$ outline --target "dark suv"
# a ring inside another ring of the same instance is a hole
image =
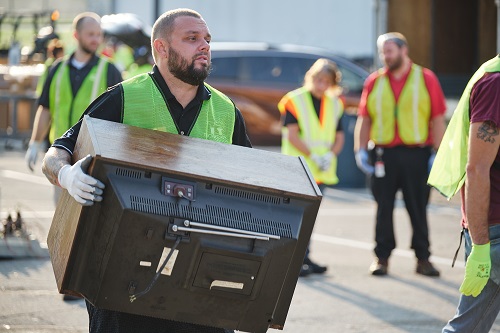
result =
[[[368,74],[366,70],[345,58],[330,53],[322,49],[293,45],[270,45],[266,43],[211,42],[213,71],[206,81],[230,97],[241,111],[247,125],[247,130],[253,145],[279,145],[281,136],[280,114],[277,105],[280,99],[288,92],[302,85],[305,73],[318,58],[328,58],[335,62],[342,73],[343,94],[346,102],[346,113],[355,115],[364,81]]]

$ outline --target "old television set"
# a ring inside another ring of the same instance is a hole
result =
[[[99,308],[248,332],[266,332],[268,328],[283,329],[302,263],[321,201],[321,194],[302,158],[154,131],[96,119],[85,116],[73,158],[77,160],[90,153],[94,157],[88,173],[106,184],[102,202],[86,207],[80,206],[66,191],[59,202],[49,232],[48,245],[59,291],[63,293],[80,294]]]

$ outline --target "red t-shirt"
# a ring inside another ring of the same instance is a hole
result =
[[[446,101],[440,84],[435,74],[430,70],[426,68],[423,68],[424,81],[430,97],[431,107],[431,119],[444,114],[446,110]],[[358,115],[362,117],[370,117],[367,108],[367,98],[374,86],[375,81],[381,74],[377,71],[368,76],[365,82],[359,105]],[[386,74],[389,80],[396,102],[398,101],[399,97],[409,75],[411,67],[411,65],[407,72],[398,81],[386,68],[382,74]],[[397,126],[395,136],[391,143],[384,146],[388,147],[392,147],[400,145],[404,145],[399,135]],[[426,142],[426,145],[432,145],[432,139],[430,129],[429,130],[429,136]]]
[[[480,79],[476,82],[471,92],[470,101],[470,123],[489,121],[495,123],[496,127],[500,129],[500,71],[493,73],[487,73]],[[490,203],[488,220],[489,224],[500,224],[500,151],[498,151],[494,163],[490,170]],[[462,197],[462,224],[465,220],[464,199],[464,187],[462,187],[461,195]]]

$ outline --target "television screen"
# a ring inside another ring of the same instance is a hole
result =
[[[126,161],[109,157],[104,151],[95,152],[95,148],[103,146],[96,137],[84,141],[93,144],[94,158],[90,173],[106,184],[103,201],[90,207],[79,208],[66,192],[58,205],[51,230],[56,228],[49,237],[49,249],[57,264],[62,247],[55,239],[62,235],[64,227],[57,225],[58,216],[78,215],[63,277],[57,279],[61,292],[69,291],[81,294],[97,307],[124,312],[250,332],[266,332],[269,327],[282,329],[284,324],[321,199],[317,186],[312,182],[302,159],[240,147],[231,147],[228,152],[216,154],[218,160],[241,154],[250,154],[245,163],[231,162],[228,169],[236,167],[239,177],[223,176],[224,170],[212,169],[210,158],[204,157],[203,172],[193,173],[198,167],[184,168],[181,157],[176,161],[177,167],[158,168],[158,163],[147,162],[140,148],[135,147]],[[275,187],[256,186],[252,178],[261,173],[261,180],[301,168],[302,172],[293,176],[298,184],[310,184],[298,192],[291,191],[290,185],[279,185],[281,181],[274,179]],[[280,172],[261,170],[245,172],[246,168],[260,168],[258,161],[262,153],[273,158],[267,168],[281,168]],[[204,145],[207,141],[181,137],[182,144]],[[93,124],[94,136],[104,121],[86,118],[86,122]],[[162,133],[156,142],[172,142],[175,136]],[[143,129],[134,129],[138,134],[160,135]],[[59,270],[55,266],[56,278]],[[103,132],[110,127],[102,127]]]

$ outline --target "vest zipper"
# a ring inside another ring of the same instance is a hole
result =
[[[148,73],[149,76],[152,80],[154,84],[162,96],[168,111],[169,112],[173,122],[179,135],[190,135],[188,134],[190,133],[186,134],[182,131],[181,131],[177,122],[170,109],[170,107],[166,97],[159,84],[156,80],[152,74],[153,73]]]
[[[170,110],[170,107],[168,102],[162,92],[162,95],[164,99],[164,101],[167,107],[168,112],[169,112],[173,122],[179,135],[184,135],[182,131],[180,129],[176,119],[175,118],[172,114]]]

